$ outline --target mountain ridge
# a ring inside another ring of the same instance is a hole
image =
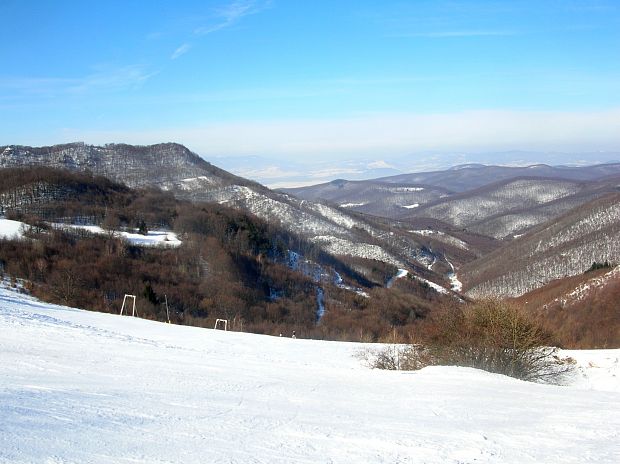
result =
[[[205,201],[214,202],[251,212],[267,222],[276,221],[293,232],[308,238],[329,253],[382,261],[398,267],[416,268],[427,275],[426,264],[430,259],[412,234],[392,232],[388,225],[328,205],[300,200],[283,193],[274,192],[259,184],[233,175],[212,165],[182,145],[171,143],[143,146],[120,144],[109,144],[102,146],[87,145],[83,143],[74,143],[47,147],[7,146],[0,148],[0,167],[11,167],[41,165],[80,171],[89,171],[132,186],[153,186],[172,193],[175,197],[196,202]],[[443,276],[431,273],[424,277],[442,282]]]

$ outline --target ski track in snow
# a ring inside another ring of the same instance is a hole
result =
[[[620,420],[619,350],[568,352],[580,363],[573,387],[532,384],[468,368],[434,367],[415,372],[378,371],[366,368],[353,355],[367,345],[263,336],[179,326],[114,315],[89,312],[46,304],[8,289],[0,287],[0,463],[334,463],[617,463],[619,458]]]

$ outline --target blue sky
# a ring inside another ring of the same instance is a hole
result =
[[[404,1],[322,1],[248,0],[226,1],[40,1],[2,0],[0,7],[0,144],[41,145],[71,141],[149,143],[177,140],[207,158],[257,155],[275,160],[323,159],[328,160],[363,158],[385,160],[428,153],[484,153],[514,150],[584,152],[620,152],[620,2],[616,0]]]

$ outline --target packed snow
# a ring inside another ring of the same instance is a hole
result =
[[[23,222],[11,220],[0,218],[0,239],[18,239],[23,237],[23,231],[29,226]]]
[[[372,370],[363,365],[354,355],[368,345],[273,337],[178,326],[116,315],[90,312],[46,304],[6,288],[0,288],[0,461],[4,463],[392,463],[618,463],[620,455],[620,387],[618,383],[618,350],[570,352],[580,367],[573,386],[539,385],[467,368],[433,367],[414,372]]]

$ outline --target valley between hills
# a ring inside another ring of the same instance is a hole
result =
[[[26,280],[33,294],[54,303],[83,306],[96,311],[118,312],[124,293],[136,294],[145,318],[209,327],[220,317],[230,321],[233,330],[273,334],[297,332],[300,336],[338,340],[379,341],[395,337],[407,342],[420,337],[435,310],[486,298],[504,298],[518,303],[553,333],[557,343],[570,348],[617,347],[620,343],[620,316],[614,305],[620,292],[617,269],[620,259],[620,163],[577,167],[534,165],[520,168],[468,164],[441,171],[416,173],[362,181],[338,180],[315,186],[275,191],[217,168],[183,146],[171,143],[146,146],[111,144],[100,146],[73,143],[46,147],[0,146],[0,213],[5,223],[0,254],[0,271],[8,277]],[[160,234],[162,241],[131,241],[127,236],[141,231],[144,237]],[[23,226],[9,234],[9,221]]]

